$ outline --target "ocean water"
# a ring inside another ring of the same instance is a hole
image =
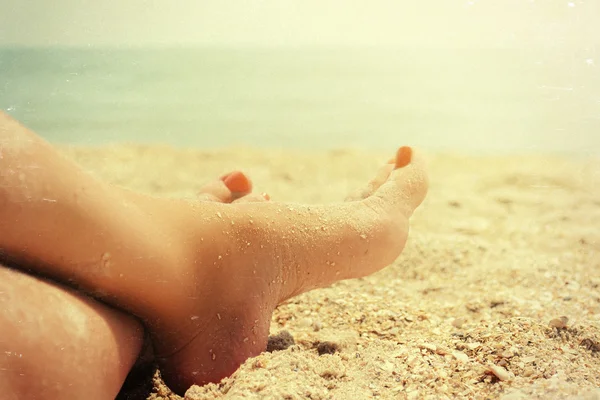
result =
[[[347,147],[385,148],[408,144],[434,149],[476,152],[554,152],[600,153],[600,61],[562,49],[405,49],[329,48],[244,49],[214,48],[145,49],[112,49],[10,48],[0,49],[0,107],[52,142],[94,145],[116,142],[164,143],[180,146],[202,147],[247,146],[320,149]]]

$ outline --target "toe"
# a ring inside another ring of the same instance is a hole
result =
[[[428,178],[426,173],[425,162],[422,156],[409,147],[402,147],[398,151],[395,161],[394,168],[387,179],[374,191],[373,195],[365,200],[365,201],[385,208],[387,212],[401,212],[406,218],[410,217],[416,208],[423,202],[428,190]]]
[[[387,163],[378,169],[375,177],[367,183],[367,185],[359,189],[349,195],[346,199],[346,201],[356,201],[365,199],[372,195],[375,191],[378,188],[387,180],[394,167],[394,163]]]
[[[239,171],[234,171],[220,178],[231,192],[232,192],[234,199],[238,197],[244,196],[252,191],[252,184],[250,179],[243,172]]]
[[[197,199],[203,201],[208,201],[221,202],[228,203],[232,201],[232,193],[223,182],[219,180],[217,181],[210,182],[202,186],[197,195]]]
[[[202,201],[214,201],[218,202],[229,203],[235,200],[243,197],[250,193],[252,189],[252,184],[249,178],[242,172],[238,171],[234,171],[223,176],[218,180],[206,184],[198,191],[198,199]]]

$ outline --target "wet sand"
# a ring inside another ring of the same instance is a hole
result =
[[[409,241],[403,254],[393,265],[370,277],[344,282],[291,299],[276,310],[271,325],[272,334],[287,330],[295,340],[295,345],[250,359],[231,377],[218,384],[190,388],[185,399],[356,399],[485,398],[518,399],[599,398],[600,390],[600,160],[580,160],[543,156],[478,157],[429,153],[431,188],[427,199],[414,216]],[[379,165],[394,154],[349,150],[314,153],[272,150],[228,149],[211,151],[122,145],[113,147],[65,149],[77,161],[101,178],[126,187],[163,196],[192,196],[202,183],[232,169],[243,169],[253,178],[256,191],[269,193],[274,201],[321,203],[336,202],[368,180]],[[177,398],[157,378],[150,399]]]

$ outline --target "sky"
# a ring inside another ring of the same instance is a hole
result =
[[[471,0],[361,0],[81,0],[0,0],[0,45],[53,46],[179,46],[200,45],[299,46],[308,45],[331,46],[397,46],[474,47],[559,46],[573,44],[596,46],[600,40],[600,25],[595,22],[600,15],[600,0]]]

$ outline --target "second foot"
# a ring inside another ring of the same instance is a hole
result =
[[[173,390],[182,393],[192,385],[216,382],[230,375],[247,359],[263,352],[266,348],[272,314],[276,306],[286,299],[315,288],[324,287],[341,280],[362,277],[373,273],[392,263],[402,253],[408,234],[408,219],[425,198],[428,185],[423,159],[410,148],[403,146],[392,160],[381,168],[371,182],[344,202],[331,205],[306,205],[272,202],[208,203],[198,207],[183,207],[174,222],[186,225],[180,229],[190,247],[184,267],[187,284],[176,292],[168,293],[171,312],[152,330],[153,321],[148,321],[165,381]]]

